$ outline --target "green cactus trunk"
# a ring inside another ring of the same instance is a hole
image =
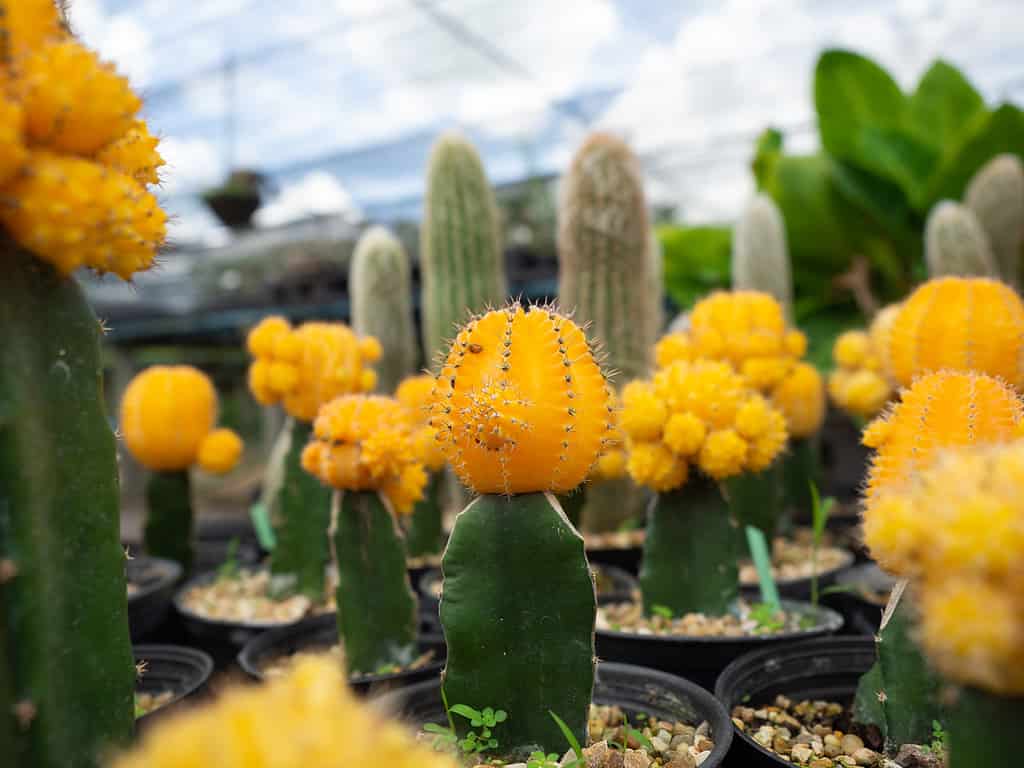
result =
[[[193,527],[193,514],[189,470],[163,472],[151,472],[146,484],[147,516],[144,531],[144,545],[147,553],[152,556],[169,559],[178,562],[186,573],[190,571],[194,562]]]
[[[469,315],[503,303],[507,293],[504,257],[500,241],[498,208],[479,157],[472,145],[458,136],[444,136],[436,143],[430,157],[420,245],[422,284],[421,308],[424,352],[428,363],[447,351],[450,340]]]
[[[417,631],[417,603],[408,578],[405,547],[392,511],[378,492],[335,492],[331,503],[330,544],[339,579],[336,591],[338,632],[351,674],[371,674],[393,665],[406,666],[415,659]]]
[[[817,434],[811,437],[793,440],[790,444],[788,453],[783,456],[781,469],[784,495],[780,524],[785,529],[794,517],[802,519],[810,518],[813,505],[813,498],[811,492],[811,482],[818,488],[821,484],[820,439]]]
[[[128,627],[124,553],[119,542],[119,498],[115,442],[101,393],[100,327],[75,281],[60,277],[52,267],[9,245],[0,250],[5,269],[0,286],[0,331],[5,341],[0,347],[0,752],[6,764],[36,768],[95,768],[104,749],[126,743],[132,734],[134,670]]]
[[[669,608],[675,617],[695,611],[717,616],[726,613],[739,594],[739,579],[736,561],[736,539],[727,504],[717,483],[702,476],[692,478],[682,489],[656,495],[648,507],[646,534],[639,576],[645,614],[653,615],[655,606]]]
[[[560,505],[565,513],[567,518],[578,531],[582,522],[582,515],[586,500],[586,486],[582,486],[573,492],[561,494],[557,496]]]
[[[1019,764],[1021,754],[1020,729],[1024,721],[1024,698],[1006,698],[975,689],[961,689],[949,714],[947,731],[950,737],[950,768],[1003,768]]]
[[[556,751],[565,746],[565,739],[549,712],[560,716],[582,744],[585,740],[594,679],[594,628],[596,605],[594,581],[585,556],[583,541],[551,494],[534,493],[508,497],[487,494],[474,500],[458,517],[443,559],[444,586],[440,610],[448,651],[443,684],[448,703],[482,708],[489,705],[507,710],[509,720],[501,725],[500,751],[516,758],[534,748]]]
[[[362,336],[373,336],[379,340],[383,350],[382,357],[373,365],[377,375],[377,392],[393,393],[401,380],[414,372],[417,363],[418,351],[413,320],[411,271],[407,254],[401,244],[392,234],[382,227],[372,227],[364,233],[355,248],[350,269],[349,288],[353,329]]]
[[[784,461],[776,460],[771,466],[758,473],[746,473],[729,478],[724,483],[730,513],[738,525],[738,535],[744,543],[741,552],[746,551],[744,528],[749,525],[760,529],[764,534],[770,547],[777,532],[780,521],[783,495],[783,483]]]
[[[443,510],[442,498],[444,473],[430,473],[428,483],[424,490],[424,498],[417,502],[411,515],[408,520],[405,536],[408,557],[420,557],[439,554],[443,547],[443,528],[442,524]]]
[[[888,752],[895,753],[903,744],[926,744],[930,742],[935,721],[944,721],[943,712],[939,704],[940,680],[929,668],[924,657],[912,636],[916,625],[917,609],[903,582],[895,588],[876,639],[878,660],[874,668],[865,675],[866,680],[859,687],[854,705],[856,713],[870,722],[881,714],[884,722],[873,721],[882,729]],[[880,712],[877,703],[882,703]]]
[[[969,208],[949,201],[942,201],[931,210],[925,225],[925,253],[929,276],[933,278],[945,276],[986,277],[998,278],[998,271],[988,238],[980,222]]]
[[[774,296],[782,305],[789,320],[793,319],[793,288],[790,262],[785,233],[785,225],[780,211],[771,198],[765,195],[758,195],[745,209],[734,227],[732,239],[731,271],[733,289],[760,291]]]
[[[271,571],[277,581],[285,582],[281,593],[298,592],[315,601],[321,600],[324,594],[325,570],[330,555],[325,533],[330,521],[331,492],[301,467],[301,455],[312,431],[312,425],[296,419],[291,419],[284,427],[290,431],[290,443],[285,454],[280,490],[270,509],[275,532],[276,543],[271,557]]]

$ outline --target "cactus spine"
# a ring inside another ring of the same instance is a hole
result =
[[[353,329],[359,335],[376,337],[383,347],[382,358],[374,365],[378,375],[377,391],[388,393],[393,392],[400,381],[415,369],[418,353],[413,322],[411,273],[407,254],[399,241],[387,230],[380,226],[367,229],[356,245],[350,269],[349,285]]]
[[[498,210],[480,158],[473,146],[459,135],[444,135],[433,146],[427,170],[427,184],[420,244],[422,286],[421,303],[424,353],[428,361],[447,350],[447,342],[471,312],[479,312],[503,302],[507,292],[504,257],[501,245]]]
[[[1016,287],[1020,284],[1020,265],[1022,245],[1024,241],[1024,166],[1016,155],[1002,154],[996,156],[978,171],[968,185],[965,195],[965,203],[978,219],[987,234],[996,265],[1003,280]]]
[[[759,291],[770,294],[783,306],[787,318],[792,322],[793,312],[793,292],[791,268],[787,245],[784,220],[776,204],[767,195],[757,195],[748,205],[738,220],[733,230],[731,267],[733,290]]]
[[[101,395],[100,326],[75,281],[60,276],[55,268],[8,244],[3,246],[4,275],[0,284],[0,325],[6,341],[0,348],[0,753],[13,764],[46,768],[98,766],[100,750],[126,741],[132,733],[133,662],[129,641],[123,552],[119,542],[119,504],[115,444]]]
[[[979,220],[970,209],[952,201],[942,201],[932,209],[925,224],[925,253],[929,276],[934,277],[954,276],[969,277],[998,277],[998,270],[988,238]]]

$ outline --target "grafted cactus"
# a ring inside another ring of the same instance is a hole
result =
[[[445,454],[461,480],[480,495],[458,516],[443,559],[444,586],[440,612],[449,652],[443,682],[448,702],[480,707],[500,701],[509,718],[503,726],[502,748],[518,754],[537,746],[553,749],[565,741],[548,712],[558,713],[579,740],[584,741],[594,676],[595,592],[582,541],[553,494],[569,492],[585,480],[612,431],[610,390],[579,326],[544,306],[525,309],[516,304],[472,320],[457,336],[438,376],[431,409],[431,424],[440,433]]]
[[[982,167],[969,182],[964,199],[966,206],[974,213],[987,235],[999,274],[1002,279],[1015,287],[1019,286],[1022,251],[1024,240],[1024,166],[1016,155],[1002,154],[996,156]]]
[[[789,320],[793,317],[793,292],[791,268],[787,245],[784,222],[780,211],[772,199],[765,195],[757,195],[746,207],[735,225],[732,240],[732,258],[731,262],[732,286],[734,290],[761,291],[773,296],[782,305]]]
[[[483,311],[504,301],[507,293],[504,255],[501,244],[498,210],[480,158],[471,144],[459,135],[450,134],[441,137],[432,149],[427,172],[427,185],[420,239],[422,290],[421,309],[424,353],[428,362],[446,351],[448,341],[470,313]]]
[[[377,226],[367,230],[356,245],[350,268],[349,289],[353,330],[359,335],[375,337],[382,344],[382,356],[375,364],[378,392],[393,393],[401,380],[414,371],[419,356],[413,321],[411,272],[407,254],[399,241],[385,228]]]
[[[929,275],[934,278],[948,276],[973,277],[998,277],[998,269],[988,238],[979,220],[970,209],[952,201],[942,201],[933,208],[928,217],[925,227],[925,254]]]

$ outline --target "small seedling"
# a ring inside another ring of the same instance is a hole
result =
[[[809,484],[812,502],[813,537],[812,554],[811,599],[812,606],[817,606],[819,601],[818,582],[818,558],[822,540],[827,521],[835,503],[835,499],[831,497],[821,499],[818,488],[812,480]]]
[[[649,752],[654,752],[654,747],[650,740],[638,729],[632,726],[627,715],[624,714],[623,732],[624,736],[623,743],[609,741],[609,745],[621,751],[625,751],[630,738],[643,746]]]
[[[758,603],[751,606],[749,613],[749,617],[757,624],[757,633],[769,633],[777,631],[784,627],[784,621],[779,615],[778,610],[772,605],[765,603]]]
[[[449,723],[448,727],[430,723],[423,725],[423,731],[434,734],[433,747],[437,751],[452,750],[457,746],[466,755],[476,755],[497,749],[499,743],[493,734],[493,728],[507,720],[507,712],[489,707],[479,710],[464,704],[449,706],[442,690],[442,696]],[[452,714],[456,714],[470,721],[471,727],[480,731],[471,730],[460,740],[456,733]]]
[[[932,725],[932,740],[929,746],[929,750],[936,755],[943,755],[948,749],[948,735],[943,728],[940,722],[933,720]]]
[[[225,562],[221,564],[218,570],[218,580],[231,580],[237,578],[239,574],[240,566],[238,558],[239,541],[237,537],[231,539],[227,546]]]
[[[546,755],[541,751],[535,751],[530,754],[527,764],[527,768],[560,768],[559,763],[559,758],[557,754],[551,753]]]
[[[660,617],[670,620],[673,618],[673,613],[672,609],[666,606],[657,604],[651,606],[651,612]]]
[[[567,724],[554,712],[549,710],[549,714],[554,720],[566,739],[567,742],[575,755],[576,758],[561,768],[586,768],[587,762],[579,742]]]

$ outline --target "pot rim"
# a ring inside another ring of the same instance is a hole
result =
[[[196,670],[198,674],[184,688],[175,691],[173,698],[161,707],[135,719],[138,723],[165,710],[199,690],[209,681],[214,669],[213,659],[202,650],[190,647],[170,644],[143,644],[132,644],[133,660],[137,663],[140,659],[146,661],[157,659],[169,662],[177,662]]]
[[[132,556],[131,561],[141,566],[155,567],[158,572],[158,577],[152,583],[144,587],[140,587],[134,594],[128,595],[128,604],[140,602],[159,591],[173,585],[181,578],[183,570],[180,564],[172,560],[144,555]],[[132,583],[130,578],[126,577],[126,582]]]

